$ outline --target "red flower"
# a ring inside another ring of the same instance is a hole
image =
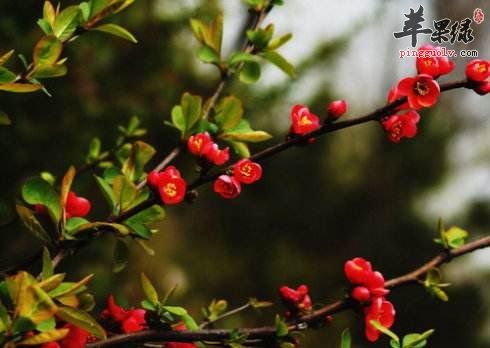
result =
[[[441,53],[442,47],[437,46],[437,47],[427,44],[429,45],[424,45],[419,48],[420,56],[416,60],[417,70],[419,74],[426,74],[436,78],[442,75],[447,74],[453,71],[455,67],[455,63],[453,61],[449,60],[447,56],[434,56],[430,54],[423,54],[424,51],[435,51],[436,54],[438,50]]]
[[[481,95],[485,95],[490,92],[490,81],[483,81],[474,89],[477,94]]]
[[[369,322],[371,321],[378,321],[384,328],[389,328],[393,325],[395,316],[395,311],[394,307],[391,302],[387,301],[382,298],[375,298],[372,302],[370,306],[366,308],[365,313],[366,313],[365,320],[365,334],[367,339],[372,342],[377,341],[381,333]]]
[[[120,307],[116,304],[113,296],[112,295],[108,297],[107,308],[102,312],[101,316],[106,319],[111,319],[120,325],[122,332],[127,333],[142,331],[147,327],[145,319],[145,315],[146,311],[142,309],[136,309],[126,310]]]
[[[229,147],[224,148],[226,149],[221,150],[216,143],[215,143],[210,142],[205,145],[204,146],[201,153],[208,161],[216,165],[223,165],[229,160],[230,156],[229,151]]]
[[[47,342],[49,343],[45,343],[41,345],[41,348],[61,348],[61,347],[58,342]]]
[[[205,133],[199,133],[192,136],[188,139],[188,144],[187,142],[188,149],[192,154],[200,156],[202,153],[203,148],[207,145],[207,144],[212,142],[212,139],[208,132],[203,132]]]
[[[67,324],[63,327],[69,329],[68,334],[59,342],[62,348],[84,348],[88,340],[90,335],[87,331],[72,324]]]
[[[348,106],[345,100],[337,100],[330,103],[327,108],[327,111],[329,118],[336,119],[342,116],[347,110]]]
[[[320,127],[320,122],[319,117],[310,112],[306,106],[302,105],[295,105],[291,110],[291,118],[292,124],[291,129],[291,133],[302,135],[312,132]]]
[[[348,280],[352,283],[357,284],[361,284],[365,282],[372,272],[372,267],[370,262],[362,258],[354,258],[354,259],[347,261],[344,266],[344,272]]]
[[[397,143],[403,138],[412,138],[416,135],[417,131],[417,124],[420,119],[420,115],[415,111],[408,111],[407,113],[393,115],[381,122],[384,129],[388,135],[388,139],[393,143]]]
[[[387,98],[388,103],[391,103],[403,97],[399,92],[397,88],[395,87],[394,87],[389,90],[389,92]],[[400,110],[409,109],[409,106],[408,101],[404,103],[396,108],[396,110]]]
[[[233,175],[235,179],[242,183],[246,184],[250,184],[260,179],[262,175],[262,169],[260,164],[253,162],[248,159],[242,159],[235,164],[233,168]]]
[[[362,303],[367,302],[371,297],[371,293],[368,288],[367,288],[364,286],[357,286],[352,290],[351,294],[352,298]]]
[[[282,300],[284,304],[289,310],[288,316],[295,316],[301,312],[307,312],[311,311],[312,307],[312,302],[310,297],[308,293],[308,287],[305,285],[300,285],[296,290],[289,287],[285,286],[280,287],[279,292]]]
[[[410,108],[417,109],[424,107],[429,107],[435,104],[440,93],[440,88],[438,83],[429,75],[425,74],[421,74],[414,77],[403,78],[398,84],[397,89],[398,93],[402,96],[407,96]]]
[[[227,175],[220,175],[214,183],[214,191],[224,198],[231,199],[237,197],[241,192],[241,185],[239,181],[235,178]]]
[[[479,82],[484,81],[490,76],[490,65],[489,61],[477,59],[469,62],[466,67],[466,71],[465,72],[468,79],[470,80]]]
[[[73,217],[84,217],[90,212],[91,208],[91,202],[86,199],[82,197],[78,197],[74,192],[70,191],[68,194],[65,207],[65,211],[66,219]]]
[[[194,343],[178,342],[168,342],[164,344],[165,348],[197,348],[197,347]],[[179,331],[183,331],[187,330],[187,327],[183,324],[180,325],[174,328],[174,330]]]
[[[152,187],[158,190],[162,201],[166,204],[177,204],[183,201],[185,197],[187,186],[186,182],[181,176],[180,172],[173,166],[169,166],[162,172],[158,173],[154,171],[150,172],[147,177],[147,183]]]

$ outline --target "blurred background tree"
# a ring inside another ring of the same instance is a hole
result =
[[[141,297],[137,273],[144,270],[162,290],[179,284],[174,301],[187,305],[195,314],[213,298],[225,298],[234,306],[253,296],[278,302],[277,289],[280,285],[309,284],[315,300],[325,302],[342,296],[346,284],[342,272],[343,261],[356,255],[368,258],[389,278],[417,266],[439,250],[433,242],[438,214],[476,234],[487,232],[490,219],[488,162],[489,104],[462,91],[443,96],[437,108],[422,112],[421,132],[417,138],[394,146],[386,140],[378,124],[371,124],[330,135],[305,148],[295,148],[265,163],[265,178],[231,202],[224,202],[207,187],[201,190],[199,200],[192,206],[171,207],[158,235],[151,242],[157,254],[152,258],[139,249],[131,249],[130,267],[118,274],[111,273],[112,241],[109,237],[88,247],[61,266],[75,276],[95,271],[96,277],[92,285],[100,307],[111,292],[135,306]],[[20,185],[28,177],[46,169],[60,177],[70,164],[82,164],[90,139],[97,135],[108,149],[116,138],[116,124],[125,124],[131,115],[138,114],[149,131],[147,140],[163,155],[176,143],[179,134],[162,124],[184,91],[210,96],[220,76],[195,58],[196,45],[188,26],[189,17],[210,18],[224,8],[226,38],[230,50],[243,25],[247,13],[239,0],[214,1],[140,0],[115,20],[134,32],[140,43],[136,45],[98,33],[90,33],[70,44],[64,54],[69,57],[67,77],[46,82],[52,98],[40,93],[28,95],[0,94],[0,106],[13,117],[13,126],[0,128],[1,163],[1,223],[6,224],[11,220]],[[462,18],[470,15],[482,1],[434,5],[428,1],[390,2],[367,1],[342,4],[291,0],[271,15],[280,32],[292,31],[299,36],[286,47],[302,77],[293,81],[284,79],[271,68],[266,70],[260,84],[251,88],[234,82],[225,92],[240,96],[253,123],[280,137],[287,132],[290,105],[300,100],[321,115],[328,100],[343,98],[349,101],[352,113],[361,113],[383,103],[388,87],[414,70],[414,60],[398,60],[398,44],[391,34],[402,26],[404,12],[423,3],[428,25],[433,18]],[[450,305],[438,302],[416,286],[397,290],[391,297],[398,310],[394,331],[402,333],[436,328],[431,347],[487,347],[490,343],[489,252],[450,267]],[[19,53],[29,53],[41,34],[35,23],[42,11],[42,0],[0,2],[0,52],[13,48]],[[5,267],[36,251],[37,242],[15,221],[2,229],[3,246],[0,261]],[[362,324],[351,312],[337,315],[331,329],[310,333],[304,339],[305,347],[337,346],[339,331],[349,324],[361,335]],[[101,197],[90,174],[84,174],[76,184],[76,190],[95,201],[95,214],[105,216]],[[481,56],[488,56],[488,21],[475,29],[476,41],[469,48],[478,48]],[[271,319],[265,311],[263,319],[254,314],[229,319],[238,326]],[[195,167],[188,155],[177,162],[189,179]],[[368,346],[358,337],[353,347]],[[332,35],[323,35],[321,31],[336,27]],[[447,182],[457,187],[451,191],[445,190]],[[371,347],[387,347],[384,340]],[[62,1],[65,6],[78,1]]]

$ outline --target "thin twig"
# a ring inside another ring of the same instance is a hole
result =
[[[247,309],[252,307],[250,302],[247,303],[230,311],[229,311],[219,316],[212,320],[207,320],[202,323],[199,327],[202,329],[223,319],[231,316],[241,312]]]
[[[174,342],[185,342],[208,341],[222,342],[230,339],[235,330],[217,329],[212,329],[208,330],[186,331],[172,331],[148,330],[135,333],[118,335],[101,341],[88,344],[86,348],[105,347],[133,343],[139,343],[151,341]],[[413,283],[415,281],[432,269],[448,262],[455,258],[459,257],[482,248],[490,247],[490,235],[488,235],[455,249],[444,251],[415,270],[401,276],[392,279],[386,282],[386,287],[393,289],[393,288]],[[289,323],[288,327],[290,331],[296,331],[303,330],[313,324],[323,320],[326,316],[350,309],[354,306],[350,300],[342,299],[321,308],[307,315],[305,315]],[[248,328],[238,329],[239,334],[246,335],[248,340],[274,338],[276,331],[275,326],[263,326],[265,327]]]

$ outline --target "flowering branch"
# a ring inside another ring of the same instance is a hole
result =
[[[150,330],[127,334],[118,335],[104,340],[86,345],[87,348],[106,347],[114,346],[123,344],[149,342],[155,341],[170,342],[186,342],[205,341],[224,342],[230,339],[234,330],[218,329],[214,329],[204,330],[200,329],[195,331],[172,331]],[[470,242],[459,248],[444,251],[413,271],[395,278],[391,279],[386,282],[386,287],[391,289],[419,281],[421,277],[427,274],[430,270],[449,262],[453,259],[477,250],[490,247],[490,234],[474,241]],[[288,331],[295,331],[303,330],[319,322],[324,321],[326,317],[356,307],[355,303],[349,299],[342,299],[327,305],[311,313],[300,317],[288,323]],[[276,336],[276,326],[263,326],[265,327],[247,328],[240,329],[239,333],[245,336],[249,340],[257,339],[261,340],[274,339]]]

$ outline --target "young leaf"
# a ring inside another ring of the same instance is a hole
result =
[[[38,238],[42,241],[47,245],[52,245],[52,240],[51,238],[37,219],[34,214],[31,210],[21,205],[16,205],[17,212],[21,220],[24,225],[34,236]]]
[[[219,55],[218,55],[214,49],[206,45],[205,45],[198,49],[198,56],[200,60],[206,63],[216,64],[219,65],[221,60]]]
[[[431,329],[421,334],[415,333],[404,336],[402,348],[422,348],[426,346],[427,344],[427,338],[433,334],[435,330]]]
[[[91,333],[95,336],[100,339],[105,339],[106,335],[105,330],[99,325],[95,319],[86,312],[79,309],[74,308],[70,307],[60,307],[57,313],[57,316],[67,323],[70,323],[83,329]]]
[[[45,206],[56,223],[61,217],[61,207],[59,197],[50,184],[44,180],[40,178],[32,178],[25,183],[22,188],[22,196],[25,201],[29,204],[33,205],[40,204]]]
[[[162,308],[172,314],[182,317],[189,314],[185,308],[177,306],[163,306]]]
[[[94,28],[92,29],[94,30],[106,33],[125,39],[134,43],[138,42],[134,35],[124,28],[118,25],[111,23],[109,24],[104,24]]]
[[[289,33],[285,35],[271,40],[268,45],[266,49],[270,51],[275,50],[282,46],[290,40],[293,36],[291,33]]]
[[[229,96],[221,99],[215,108],[216,113],[214,117],[215,120],[220,129],[225,131],[230,130],[236,127],[240,121],[243,115],[243,109],[241,101],[237,98],[233,96]]]
[[[222,139],[227,140],[246,142],[260,142],[268,140],[272,138],[270,134],[264,131],[256,131],[251,128],[249,122],[242,119],[237,125],[236,127],[224,133],[220,136]]]
[[[50,26],[51,27],[54,25],[56,16],[56,12],[51,2],[50,1],[46,1],[44,2],[43,11],[43,18]]]
[[[1,56],[0,57],[0,66],[4,65],[10,59],[14,53],[15,51],[13,50],[11,50]]]
[[[58,60],[62,52],[63,46],[60,40],[57,37],[49,35],[51,36],[46,36],[40,39],[36,45],[33,52],[33,61],[36,66],[44,66],[46,65],[51,66],[55,64]]]
[[[79,22],[78,20],[81,13],[79,6],[69,6],[59,13],[54,23],[53,28],[53,32],[55,36],[59,38],[59,40],[63,42],[69,39],[74,34]]]
[[[91,281],[94,275],[90,274],[78,282],[74,283],[73,282],[69,282],[63,283],[63,286],[60,286],[53,290],[49,292],[49,296],[53,297],[54,298],[66,296],[70,295],[74,295],[84,290],[86,284]]]
[[[11,124],[11,121],[7,114],[4,114],[6,113],[0,111],[0,126],[6,126]]]
[[[231,65],[235,65],[242,62],[257,62],[258,58],[254,55],[246,52],[238,51],[231,54],[228,60],[228,64]]]
[[[181,105],[177,105],[172,108],[171,114],[172,122],[172,123],[174,127],[181,131],[182,134],[184,134],[186,130],[186,122],[182,109]]]
[[[351,337],[350,330],[347,328],[343,330],[341,336],[341,348],[351,348]]]
[[[114,210],[116,206],[117,202],[112,188],[111,187],[106,181],[106,180],[100,177],[96,176],[95,175],[96,182],[102,192],[104,196],[104,197],[109,205],[112,212],[115,213]]]
[[[292,64],[287,61],[283,56],[278,53],[274,51],[268,51],[261,53],[261,56],[276,66],[289,76],[291,77],[295,77],[296,73],[294,68]]]
[[[45,247],[43,249],[42,268],[41,277],[44,281],[50,277],[54,274],[54,267],[51,258],[49,250]]]
[[[371,320],[370,323],[373,326],[382,333],[388,336],[394,340],[394,341],[398,342],[400,341],[397,335],[393,332],[379,323],[379,322],[375,320]]]
[[[74,179],[76,174],[76,170],[74,166],[71,166],[68,170],[67,172],[62,179],[60,197],[60,204],[63,209],[66,205],[67,198],[71,188]]]
[[[235,141],[229,139],[225,139],[232,147],[236,154],[243,158],[248,158],[251,156],[250,151],[247,144],[243,142]]]
[[[113,185],[113,191],[115,199],[117,203],[116,210],[120,210],[122,212],[129,208],[137,196],[137,190],[135,184],[131,181],[125,176],[117,176],[119,177],[114,178]]]
[[[42,89],[42,85],[38,84],[24,83],[15,83],[11,82],[13,83],[0,84],[0,91],[4,91],[16,93],[29,93],[37,91],[41,89]]]
[[[131,181],[139,180],[144,172],[144,167],[151,159],[155,155],[156,151],[152,146],[144,142],[140,141],[136,141],[132,146],[131,151],[129,158],[125,161],[122,168],[122,173]]]
[[[153,285],[147,276],[143,273],[141,273],[141,280],[142,288],[146,296],[146,298],[154,305],[158,307],[159,303],[158,295]]]
[[[69,329],[65,329],[55,329],[43,332],[27,338],[19,342],[18,345],[31,346],[41,345],[45,343],[57,341],[65,338],[69,331]]]
[[[113,272],[117,273],[123,271],[126,266],[128,262],[129,252],[129,250],[127,244],[123,241],[117,238],[116,243],[114,249],[114,259]]]
[[[184,118],[185,122],[185,128],[187,132],[196,124],[199,119],[201,115],[202,105],[202,97],[193,95],[187,92],[182,95],[181,102],[182,114]]]
[[[287,336],[289,332],[287,324],[283,321],[279,315],[276,315],[275,319],[275,323],[276,333],[275,333],[277,337],[282,337]]]
[[[446,241],[450,248],[457,248],[463,246],[465,242],[465,238],[468,237],[468,232],[458,227],[454,226],[443,232]]]
[[[4,67],[0,66],[0,84],[6,84],[11,83],[16,80],[16,74]]]
[[[124,223],[131,226],[137,224],[147,225],[157,221],[162,221],[165,217],[165,212],[162,206],[156,204],[132,216],[124,221]]]
[[[261,69],[259,64],[255,62],[245,62],[241,71],[240,70],[239,78],[243,83],[250,84],[257,82],[259,80],[261,73]]]

